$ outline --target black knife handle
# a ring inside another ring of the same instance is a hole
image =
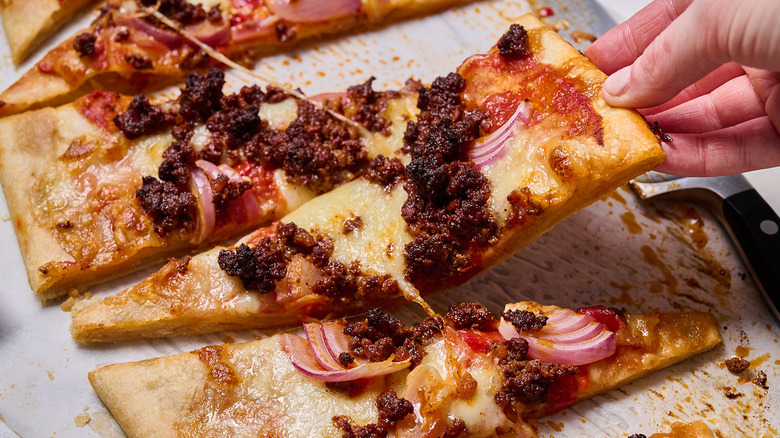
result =
[[[756,190],[750,189],[725,198],[723,209],[725,218],[744,253],[746,260],[751,267],[755,278],[774,314],[780,321],[780,218],[759,194]]]

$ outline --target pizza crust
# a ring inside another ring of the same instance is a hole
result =
[[[0,12],[11,52],[14,64],[18,65],[28,57],[31,53],[35,49],[62,26],[78,11],[87,5],[97,0],[7,0],[0,3]]]

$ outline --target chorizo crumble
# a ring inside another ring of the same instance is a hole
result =
[[[546,325],[548,318],[547,316],[538,316],[532,312],[525,310],[521,310],[511,309],[513,310],[508,310],[502,313],[502,318],[511,323],[519,333],[530,332],[536,332],[542,329]]]
[[[93,54],[95,50],[95,43],[97,39],[96,35],[92,33],[88,32],[84,32],[77,35],[74,40],[73,45],[74,49],[78,52],[80,56],[88,56]]]
[[[498,326],[498,320],[490,310],[478,303],[477,302],[467,303],[454,304],[450,306],[445,317],[452,327],[458,330],[468,328],[483,331],[490,331],[497,330]]]
[[[421,111],[417,122],[410,122],[404,136],[404,150],[411,155],[411,162],[406,167],[407,181],[404,187],[409,196],[402,209],[402,215],[407,224],[407,229],[416,239],[405,246],[406,276],[424,291],[426,282],[436,281],[438,287],[444,282],[455,280],[458,273],[467,269],[473,263],[479,249],[497,236],[498,228],[487,208],[490,190],[487,178],[474,168],[465,155],[469,144],[479,136],[479,126],[485,115],[479,110],[467,111],[459,95],[465,85],[465,80],[458,74],[452,73],[446,77],[438,77],[429,88],[419,88],[418,107]]]
[[[259,106],[264,103],[278,103],[290,97],[284,91],[270,86],[264,91],[258,86],[243,87],[238,93],[223,95],[224,72],[213,68],[208,74],[193,73],[189,75],[177,101],[178,108],[165,109],[152,103],[144,96],[135,96],[124,112],[114,117],[113,122],[129,140],[169,129],[176,140],[166,151],[158,172],[159,179],[176,185],[181,193],[191,190],[186,187],[197,159],[233,166],[247,163],[252,167],[260,166],[271,169],[283,169],[290,182],[306,186],[319,195],[358,175],[366,174],[372,179],[388,187],[402,178],[403,166],[398,160],[381,157],[369,161],[356,128],[341,121],[307,101],[298,101],[297,116],[285,130],[271,128],[259,115]],[[372,111],[382,111],[386,106],[386,97],[394,94],[373,92],[370,81],[351,88],[346,101],[337,105],[339,111],[351,110],[358,121],[368,123],[370,129],[386,129],[390,122]],[[218,223],[231,220],[225,213],[230,202],[237,199],[254,185],[247,179],[232,179],[226,176],[209,176]],[[145,189],[136,193],[147,214],[165,235],[170,234],[172,224],[194,222],[197,209],[181,208],[176,212],[183,218],[177,221],[167,220],[165,225],[159,224],[166,218],[159,211],[160,200],[140,198],[174,193],[171,187],[161,191],[162,185],[153,187],[150,179]],[[204,121],[210,134],[207,143],[196,152],[189,143],[195,124]],[[375,278],[363,288],[395,288],[388,280]],[[334,266],[330,268],[338,278],[347,277],[354,267]],[[331,285],[323,284],[320,288],[323,294],[336,295]],[[178,7],[176,2],[162,4],[172,12]],[[184,11],[178,19],[186,19],[188,12]],[[185,213],[191,216],[184,221]]]
[[[531,55],[531,53],[528,49],[528,37],[527,32],[524,27],[517,24],[511,24],[509,29],[499,40],[497,44],[498,49],[501,56],[512,58],[519,58]]]
[[[370,423],[364,426],[353,426],[348,416],[336,416],[332,418],[333,424],[339,429],[343,431],[342,438],[371,438],[386,437],[391,430],[395,428],[396,424],[415,411],[412,404],[407,400],[398,396],[393,390],[387,390],[379,395],[375,403],[379,414],[379,419],[378,423]]]

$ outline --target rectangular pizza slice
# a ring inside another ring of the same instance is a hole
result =
[[[364,176],[313,199],[273,225],[250,234],[231,248],[217,248],[181,261],[173,261],[136,286],[109,297],[79,305],[70,330],[76,340],[90,343],[218,330],[276,326],[290,321],[341,315],[402,299],[423,303],[420,297],[458,285],[495,265],[579,209],[661,162],[665,158],[659,142],[638,113],[607,106],[599,94],[605,75],[555,33],[529,14],[513,25],[489,53],[470,57],[456,72],[435,80],[430,87],[420,87],[415,118],[406,126],[401,156],[374,160]]]
[[[203,437],[207,436],[342,437],[394,436],[399,437],[535,437],[536,420],[717,346],[721,341],[714,318],[708,313],[617,313],[602,306],[573,310],[524,302],[508,306],[500,321],[487,309],[475,303],[453,305],[445,317],[433,316],[410,328],[382,311],[372,310],[364,321],[334,321],[304,325],[305,337],[287,333],[248,343],[210,346],[188,353],[136,362],[105,366],[88,375],[94,389],[129,437]]]
[[[278,219],[317,194],[323,193],[366,171],[373,157],[392,154],[401,147],[401,138],[417,93],[413,90],[389,93],[372,91],[371,81],[319,99],[319,103],[294,97],[279,89],[250,86],[231,94],[223,94],[224,74],[216,69],[205,75],[193,73],[177,98],[154,103],[140,95],[133,98],[99,90],[66,106],[29,112],[0,119],[0,177],[32,287],[43,301],[65,295],[70,288],[81,288],[129,273],[143,266],[236,237]]]
[[[80,10],[90,3],[94,3],[98,0],[7,0],[0,3],[0,12],[6,37],[9,45],[13,62],[18,65],[28,57],[30,53],[61,27]]]
[[[0,117],[29,109],[65,103],[96,89],[108,90],[131,94],[179,82],[191,71],[208,69],[220,65],[177,31],[185,32],[201,42],[237,61],[248,63],[260,55],[287,48],[298,42],[324,35],[342,34],[354,29],[381,25],[404,18],[421,15],[473,0],[295,0],[162,0],[109,0],[100,8],[100,14],[90,27],[79,32],[53,48],[32,68],[0,95]],[[152,11],[157,11],[177,24],[178,30],[171,29],[153,16]],[[26,2],[16,1],[18,7]]]

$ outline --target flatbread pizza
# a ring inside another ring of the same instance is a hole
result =
[[[78,305],[71,328],[74,339],[89,343],[230,329],[272,327],[298,320],[338,316],[403,299],[423,304],[421,297],[462,283],[490,268],[568,216],[641,173],[654,167],[665,157],[657,139],[637,113],[606,106],[598,93],[605,76],[555,33],[532,16],[524,16],[488,54],[472,56],[454,73],[434,80],[430,87],[419,87],[415,119],[407,124],[400,155],[375,161],[364,175],[308,202],[273,225],[251,233],[232,247],[218,247],[182,261],[173,261],[138,285],[109,297]]]
[[[288,332],[255,342],[205,347],[192,352],[131,363],[109,365],[89,373],[92,386],[129,437],[237,436],[312,437],[426,436],[435,437],[535,437],[536,420],[719,345],[721,341],[714,318],[705,312],[620,314],[602,306],[573,310],[527,302],[508,305],[500,321],[487,309],[474,302],[451,306],[445,317],[433,316],[409,328],[383,311],[372,310],[364,321],[336,321],[306,324],[303,337]],[[688,434],[692,437],[707,437],[703,434]]]
[[[62,104],[97,89],[115,91],[131,94],[180,82],[192,71],[205,71],[220,64],[184,36],[182,32],[230,58],[246,64],[260,56],[318,36],[342,34],[354,29],[381,25],[407,17],[421,15],[470,1],[466,0],[341,0],[334,1],[304,0],[289,1],[285,0],[198,0],[108,0],[100,9],[99,15],[88,29],[80,31],[55,47],[19,79],[0,95],[0,116],[17,113],[27,109]],[[177,26],[176,31],[154,17],[156,11]],[[18,6],[26,2],[14,1]]]
[[[245,87],[234,93],[223,93],[224,74],[216,69],[207,74],[192,73],[177,98],[153,102],[141,95],[131,97],[98,90],[66,106],[28,112],[0,120],[0,176],[33,291],[44,301],[59,297],[73,288],[80,289],[128,273],[171,256],[181,256],[196,248],[205,248],[277,220],[317,194],[324,193],[366,171],[376,155],[390,155],[398,147],[416,95],[414,90],[385,93],[372,90],[371,81],[319,100],[305,100],[276,88]]]

